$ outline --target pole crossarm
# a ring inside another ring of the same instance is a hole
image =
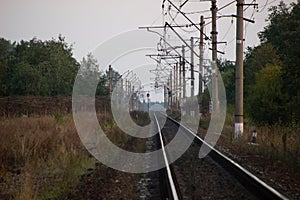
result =
[[[171,0],[167,0],[170,4],[171,5],[182,15],[194,26],[197,30],[201,32],[201,29],[188,17],[187,17],[185,13],[184,13],[171,2]],[[205,39],[210,40],[210,39],[203,31],[202,33],[205,37]]]
[[[160,33],[153,31],[151,31],[148,27],[147,31],[158,34],[161,38],[173,51],[177,53],[177,55],[181,55],[180,54],[176,49],[176,48],[173,47]],[[184,58],[183,58],[186,63],[190,64],[190,62]]]
[[[225,53],[225,52],[217,50],[216,49],[217,52],[224,55]],[[209,48],[209,50],[214,50],[211,48]]]
[[[234,14],[230,14],[232,15],[224,15],[218,16],[218,18],[229,17],[233,17],[238,18],[240,17]],[[255,23],[255,21],[244,17],[242,17],[243,20],[251,23]]]
[[[159,54],[148,54],[145,56],[152,57],[162,57],[162,59],[165,58],[169,58],[167,57],[174,58],[178,58],[182,57],[178,55],[166,54],[167,55]]]
[[[164,24],[169,27],[183,42],[192,52],[195,56],[196,55],[198,58],[200,57],[192,48],[180,35],[179,32],[178,34],[176,30],[175,32],[175,29],[167,22]]]
[[[164,26],[142,26],[137,28],[142,29],[146,29],[150,28],[155,29],[163,29],[166,27]],[[187,24],[183,25],[172,25],[172,27],[177,28],[188,28],[193,27],[194,24],[190,24]],[[202,24],[195,24],[196,25],[198,26]]]

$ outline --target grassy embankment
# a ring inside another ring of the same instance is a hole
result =
[[[10,118],[2,119],[0,123],[0,134],[1,138],[0,143],[1,164],[0,168],[1,186],[0,190],[3,198],[10,198],[26,200],[27,199],[43,199],[54,198],[68,191],[77,181],[77,177],[87,169],[94,166],[95,160],[90,157],[82,145],[77,135],[76,130],[71,115],[65,115],[58,114],[54,116],[44,116],[37,118],[24,116],[20,118]]]
[[[0,125],[0,187],[0,199],[32,200],[39,199],[53,199],[65,197],[64,195],[72,193],[72,189],[78,184],[80,175],[84,174],[87,170],[94,167],[96,160],[90,156],[82,144],[77,134],[75,126],[71,114],[64,114],[58,113],[53,115],[34,117],[17,117],[1,118]],[[120,147],[134,151],[144,152],[144,142],[133,140],[122,132],[113,121],[111,114],[105,112],[97,115],[102,128],[111,140]],[[133,113],[133,120],[140,124],[149,123],[148,115],[144,113]],[[103,164],[103,171],[107,170]]]
[[[234,114],[233,109],[229,108],[227,114],[224,127],[222,133],[220,142],[226,143],[230,146],[237,151],[243,152],[249,155],[261,155],[267,162],[272,163],[283,164],[295,170],[299,170],[300,164],[300,124],[294,121],[287,125],[278,124],[266,126],[266,125],[257,126],[252,122],[249,119],[245,118],[244,127],[244,133],[241,137],[237,139],[233,139],[234,123]],[[246,145],[251,139],[253,129],[257,131],[257,145]],[[210,117],[208,114],[206,117],[202,118],[200,125],[201,128],[206,129],[208,128]]]

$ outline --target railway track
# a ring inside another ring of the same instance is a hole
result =
[[[152,117],[155,119],[158,131],[157,144],[156,148],[161,148],[163,153],[164,160],[166,167],[159,171],[160,191],[160,199],[245,199],[287,199],[286,197],[271,187],[247,170],[234,161],[227,157],[219,151],[207,143],[195,133],[175,120],[159,112],[154,112]],[[194,141],[181,158],[170,165],[169,164],[170,153],[163,147],[173,138],[179,127],[182,127],[180,129],[186,137]],[[198,157],[199,151],[201,145],[205,145],[210,151],[207,157],[201,159]],[[166,123],[162,126],[159,119],[164,117],[167,119]]]

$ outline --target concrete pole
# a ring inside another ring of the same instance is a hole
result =
[[[174,96],[173,100],[175,101],[173,101],[175,104],[176,106],[176,95],[177,91],[175,90],[177,90],[176,85],[176,65],[174,65],[173,70],[174,68],[173,75],[173,86]]]
[[[126,77],[125,82],[125,98],[127,98],[128,92],[128,79]]]
[[[120,85],[121,89],[120,87],[121,91],[121,96],[120,94],[121,97],[121,101],[124,97],[124,90],[123,86],[124,88],[123,83],[123,79],[121,77],[121,87]]]
[[[186,47],[182,46],[182,64],[183,80],[183,99],[187,98],[186,97],[186,81],[185,70],[186,72],[185,67],[185,48]]]
[[[129,112],[130,110],[131,112],[131,102],[130,104],[131,100],[131,83],[128,79],[128,95],[127,95],[129,103],[128,101]]]
[[[180,56],[179,67],[179,101],[181,101],[182,97],[182,63],[181,65],[182,61],[182,59]]]
[[[172,109],[173,97],[173,87],[172,80],[173,82],[172,74],[172,70],[170,70],[170,89],[171,93],[170,102],[170,109]]]
[[[169,92],[171,89],[170,82],[170,78],[168,78],[168,80],[167,84],[169,88],[169,90],[167,90],[167,98],[168,102],[167,105],[167,109],[171,108],[170,107],[170,99]]]
[[[178,103],[178,91],[179,93],[178,88],[178,63],[176,63],[175,68],[175,86],[176,90],[175,97],[176,101],[175,99],[176,107],[177,110],[179,108]]]
[[[236,88],[235,93],[235,138],[239,137],[237,136],[243,134],[243,47],[243,39],[244,41],[243,34],[243,6],[244,0],[237,0],[237,14],[236,45],[236,64],[235,85]]]
[[[204,71],[203,67],[203,63],[204,45],[204,37],[203,33],[204,29],[204,18],[205,17],[201,16],[200,21],[200,41],[199,50],[200,54],[199,61],[199,85],[198,98],[199,110],[199,114],[201,113],[202,109],[202,78]]]
[[[212,5],[211,9],[212,15],[212,33],[211,31],[212,39],[212,57],[214,68],[213,66],[215,73],[214,72],[213,84],[214,82],[213,86],[214,92],[213,91],[214,96],[213,101],[213,109],[217,112],[219,112],[219,106],[218,87],[218,78],[217,55],[217,34],[218,34],[216,25],[217,13],[217,9],[216,0],[212,0]]]
[[[194,97],[194,50],[193,52],[194,48],[194,39],[195,38],[191,37],[191,99],[195,98]]]
[[[134,101],[135,91],[134,93],[135,88],[136,87],[132,86],[132,91],[133,93],[131,95],[131,99],[130,97],[131,101],[131,111],[134,111],[135,107],[134,106]]]
[[[131,83],[132,82],[128,81],[128,95],[131,95]],[[130,96],[129,97],[130,99]]]
[[[124,90],[123,86],[124,88],[123,82],[123,78],[121,78],[121,82],[120,91],[119,103],[120,107],[124,108],[122,107],[123,103],[124,94]]]
[[[169,84],[165,85],[164,86],[164,108],[167,109],[168,107],[168,94],[167,85]]]
[[[112,95],[112,88],[113,90],[112,85],[112,68],[110,64],[109,67],[109,84],[110,98]]]

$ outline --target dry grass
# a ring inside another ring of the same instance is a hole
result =
[[[75,127],[71,116],[63,116],[59,114],[52,116],[46,116],[38,118],[27,117],[2,119],[0,122],[0,180],[0,199],[44,199],[54,198],[70,189],[72,185],[76,184],[77,177],[88,168],[93,166],[94,160],[90,157],[81,144],[80,140],[77,135]]]
[[[61,113],[57,113],[52,116],[30,117],[25,116],[16,118],[2,118],[0,122],[0,199],[32,200],[39,199],[53,199],[62,198],[66,195],[72,193],[72,189],[79,182],[79,176],[94,166],[95,160],[87,152],[83,146],[77,134],[75,126],[71,114],[66,115]],[[98,114],[98,119],[102,128],[108,136],[116,145],[129,150],[140,152],[144,152],[144,140],[139,141],[123,133],[112,119],[112,114],[108,111]],[[141,118],[137,117],[134,121],[140,123]],[[143,119],[149,117],[144,115]]]
[[[290,124],[285,126],[281,125],[265,126],[256,127],[252,125],[245,126],[245,132],[249,134],[243,137],[249,137],[245,139],[249,139],[251,137],[249,133],[250,133],[255,129],[258,133],[257,143],[261,145],[256,150],[257,153],[261,153],[272,161],[285,163],[298,170],[300,166],[300,124]]]
[[[244,134],[239,138],[237,140],[233,139],[234,123],[234,116],[231,114],[227,114],[224,129],[223,127],[222,138],[238,149],[240,149],[245,152],[252,151],[248,153],[254,153],[262,156],[266,158],[271,162],[284,163],[288,166],[298,170],[300,166],[300,124],[293,122],[288,125],[280,125],[278,124],[270,126],[256,126],[252,123],[246,119],[244,126]],[[258,145],[254,147],[250,147],[246,144],[251,141],[252,131],[257,130],[257,143]],[[203,124],[208,123],[207,120]]]

